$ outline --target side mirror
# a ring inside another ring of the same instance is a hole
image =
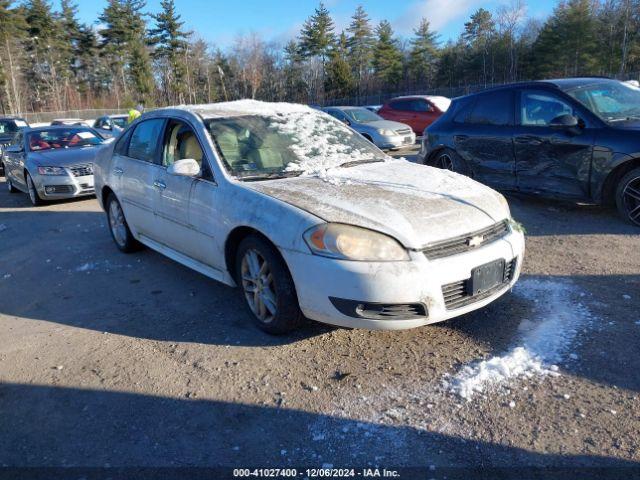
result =
[[[10,145],[4,149],[5,152],[10,153],[22,153],[23,151],[23,147],[20,145]]]
[[[578,118],[573,115],[567,114],[563,114],[552,119],[549,125],[552,128],[562,129],[566,129],[575,128],[579,126],[579,122]]]
[[[194,177],[200,174],[200,167],[197,161],[193,159],[182,159],[175,162],[167,168],[167,172],[172,175]]]

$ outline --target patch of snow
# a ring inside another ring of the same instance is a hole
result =
[[[510,401],[509,404],[509,408],[515,408],[516,404],[515,401]]]
[[[452,379],[444,382],[453,392],[469,401],[475,394],[506,383],[514,378],[550,375],[557,375],[558,367],[554,364],[560,362],[567,349],[574,340],[578,330],[592,321],[592,315],[587,307],[575,300],[580,297],[575,286],[567,281],[524,279],[515,287],[515,293],[531,301],[533,309],[533,318],[523,320],[519,327],[519,345],[512,348],[503,355],[497,356],[463,367]]]
[[[3,279],[8,279],[12,277],[13,276],[9,273],[3,275]]]
[[[622,295],[623,299],[628,300],[632,299],[631,298],[631,296],[626,294]]]
[[[92,270],[96,268],[96,264],[95,263],[87,262],[89,263],[85,263],[76,268],[76,271],[79,272],[84,272]]]

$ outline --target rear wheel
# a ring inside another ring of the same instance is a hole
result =
[[[25,174],[25,179],[27,184],[28,192],[29,197],[31,202],[34,206],[39,206],[43,204],[43,202],[38,193],[30,174],[27,171]]]
[[[8,190],[10,193],[14,193],[18,192],[18,189],[15,188],[12,183],[11,180],[6,172],[6,168],[5,170],[5,180]]]
[[[634,224],[640,226],[640,168],[635,168],[626,174],[620,181],[616,190],[616,202],[619,213],[624,218]]]
[[[236,276],[246,304],[255,323],[264,331],[270,334],[284,334],[292,331],[301,325],[303,318],[298,303],[294,284],[287,267],[277,250],[269,242],[257,235],[252,235],[245,238],[240,244],[236,260]]]
[[[141,248],[141,244],[134,238],[129,228],[120,204],[115,195],[111,194],[107,197],[106,208],[110,231],[113,239],[118,249],[125,253],[130,253],[138,250]]]
[[[437,154],[435,164],[435,166],[439,168],[448,170],[465,175],[470,176],[470,171],[466,162],[454,151],[449,149],[445,149]]]

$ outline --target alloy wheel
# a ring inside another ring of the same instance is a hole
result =
[[[27,182],[28,192],[31,202],[35,205],[38,203],[38,199],[36,190],[31,177],[28,173],[27,175]]]
[[[127,238],[126,226],[124,216],[122,209],[117,201],[113,200],[109,206],[109,223],[115,242],[121,247],[125,246]]]
[[[277,297],[272,273],[269,265],[265,258],[255,249],[248,249],[242,259],[241,266],[242,286],[246,300],[252,311],[261,322],[266,323],[272,322],[276,315],[277,311]]]
[[[439,159],[440,168],[452,171],[454,171],[454,168],[453,161],[449,155],[445,153],[440,156]]]
[[[629,219],[635,224],[640,225],[640,177],[636,177],[631,179],[625,186],[622,193],[624,205]]]

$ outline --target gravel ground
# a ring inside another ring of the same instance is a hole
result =
[[[527,230],[527,250],[522,279],[513,292],[480,311],[440,324],[403,332],[375,332],[331,328],[311,322],[293,336],[273,338],[253,328],[236,290],[218,284],[151,251],[126,256],[115,249],[95,198],[32,208],[25,194],[10,195],[0,180],[0,442],[0,466],[290,466],[427,466],[434,475],[444,467],[592,466],[640,468],[640,233],[606,209],[509,196],[512,212]],[[464,366],[473,369],[481,360],[503,355],[522,344],[529,326],[543,323],[551,329],[550,342],[557,342],[557,372],[520,376],[464,399],[451,389]]]

